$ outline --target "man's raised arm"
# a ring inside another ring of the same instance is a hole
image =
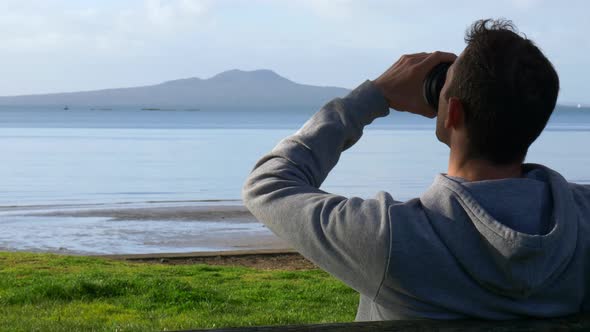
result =
[[[389,257],[390,232],[389,207],[396,203],[389,194],[382,192],[373,199],[347,198],[322,191],[319,187],[336,164],[342,152],[354,144],[361,137],[364,127],[372,122],[375,118],[387,115],[392,102],[386,97],[388,92],[370,81],[366,81],[344,98],[338,98],[328,103],[305,124],[298,132],[282,141],[268,154],[259,161],[245,183],[242,194],[245,204],[258,220],[264,223],[277,235],[288,242],[304,256],[366,296],[376,297]],[[398,70],[392,73],[407,80],[409,76]],[[403,70],[415,69],[417,62],[410,65],[403,64]],[[406,88],[401,82],[392,80],[399,85],[397,92]],[[431,65],[418,80],[422,80],[427,71],[442,60]],[[424,61],[428,55],[420,55]]]
[[[257,219],[268,226],[276,235],[285,240],[306,257],[322,268],[343,280],[358,291],[370,296],[376,294],[379,281],[375,281],[383,276],[386,263],[389,237],[388,206],[394,202],[387,194],[380,194],[375,200],[350,199],[324,192],[318,189],[338,160],[342,151],[353,145],[361,137],[363,127],[379,116],[383,116],[389,113],[388,105],[381,92],[368,80],[344,98],[331,101],[317,113],[295,134],[283,140],[267,155],[260,160],[244,185],[243,192],[244,203]]]

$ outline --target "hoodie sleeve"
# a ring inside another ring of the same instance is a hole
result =
[[[376,296],[383,278],[389,257],[390,229],[388,212],[391,205],[396,203],[389,194],[381,192],[373,199],[348,198],[324,192],[319,188],[340,157],[341,152],[352,146],[361,137],[364,126],[370,124],[375,118],[389,115],[388,103],[371,81],[367,81],[344,98],[337,98],[327,104],[293,135],[284,139],[268,154],[259,161],[245,183],[242,194],[244,203],[257,219],[266,225],[277,235],[288,242],[305,257],[361,293],[372,297]]]

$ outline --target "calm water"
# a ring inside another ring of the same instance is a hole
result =
[[[239,200],[241,185],[256,160],[271,149],[282,138],[292,133],[303,124],[314,111],[254,112],[212,111],[208,112],[116,110],[110,111],[30,109],[0,109],[0,176],[3,188],[0,192],[0,206],[30,205],[195,200]],[[370,196],[380,190],[390,191],[397,199],[407,199],[418,195],[429,185],[435,174],[446,170],[448,149],[434,138],[434,121],[396,112],[392,116],[378,120],[366,130],[363,139],[343,155],[340,162],[324,184],[323,189],[345,195]],[[545,164],[563,173],[569,180],[590,183],[590,150],[585,147],[590,141],[590,112],[570,110],[556,112],[546,130],[531,149],[527,161]]]
[[[294,133],[315,110],[262,112],[218,111],[142,111],[137,109],[91,110],[62,110],[31,108],[9,109],[0,107],[0,176],[2,183],[0,194],[0,249],[89,253],[136,253],[236,249],[231,246],[211,242],[211,233],[222,239],[236,232],[263,236],[270,234],[258,224],[233,225],[207,222],[191,223],[167,220],[155,221],[113,221],[108,218],[63,218],[23,216],[21,212],[41,204],[46,209],[62,204],[77,206],[88,204],[111,206],[129,203],[144,206],[163,204],[239,204],[241,186],[254,163],[283,137]],[[418,196],[429,186],[435,174],[446,171],[448,149],[434,138],[434,121],[404,113],[393,112],[390,117],[378,120],[366,129],[364,137],[352,148],[344,153],[322,188],[327,191],[350,196],[370,197],[380,190],[388,191],[397,199],[403,200]],[[570,181],[590,183],[590,149],[586,146],[590,141],[590,110],[557,110],[546,130],[531,148],[527,161],[544,164],[559,171]],[[176,240],[188,236],[193,240],[184,245]],[[14,206],[23,207],[19,213],[14,214]]]

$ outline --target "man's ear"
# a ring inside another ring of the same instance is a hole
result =
[[[444,125],[446,129],[452,128],[457,129],[463,126],[465,117],[464,116],[464,110],[461,102],[458,98],[454,97],[450,97],[448,101],[447,108],[448,106],[447,115]]]

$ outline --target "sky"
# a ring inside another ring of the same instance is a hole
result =
[[[477,19],[502,17],[513,21],[522,33],[535,42],[553,63],[560,76],[561,88],[559,102],[590,104],[590,1],[508,0],[483,1],[433,0],[136,0],[0,0],[0,95],[13,95],[87,90],[148,85],[174,79],[193,77],[207,78],[223,71],[236,68],[245,70],[268,69],[299,83],[353,88],[367,79],[375,79],[403,54],[439,50],[460,53],[465,45],[463,39],[465,30]]]

